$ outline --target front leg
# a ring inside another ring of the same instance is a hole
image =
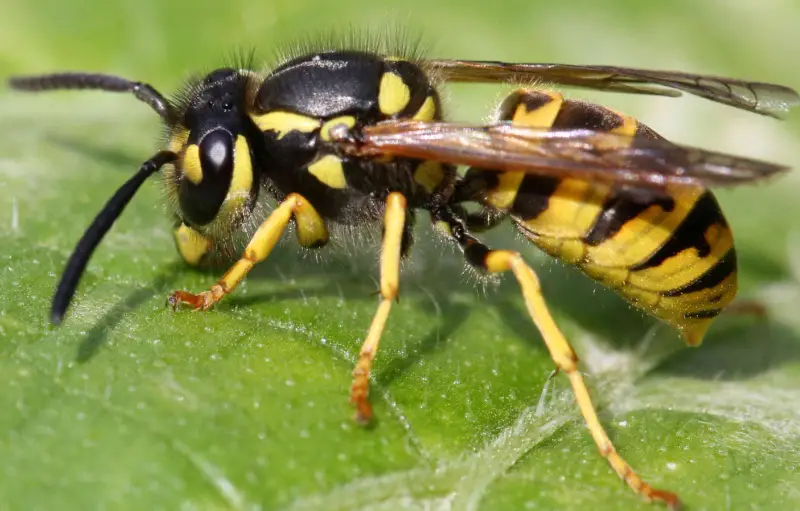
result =
[[[293,193],[284,200],[261,225],[249,242],[241,259],[234,264],[210,290],[195,294],[184,291],[174,291],[169,298],[169,304],[175,309],[183,303],[197,309],[207,310],[229,293],[233,291],[254,265],[266,259],[282,235],[291,219],[295,219],[298,239],[302,245],[308,247],[324,245],[328,239],[328,233],[323,219],[308,201],[299,194]]]

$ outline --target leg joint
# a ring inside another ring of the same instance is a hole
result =
[[[283,202],[290,204],[293,209],[295,209],[305,202],[305,198],[301,195],[297,193],[293,192],[286,196]]]
[[[380,287],[380,293],[382,298],[389,301],[397,299],[398,295],[398,281],[382,281]]]
[[[512,270],[521,263],[525,265],[520,256],[517,252],[502,250],[495,250],[487,253],[485,259],[485,266],[487,270],[492,273],[497,273]]]
[[[387,208],[398,208],[407,209],[407,201],[405,197],[402,193],[398,192],[390,192],[386,199]]]

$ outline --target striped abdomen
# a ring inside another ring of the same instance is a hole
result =
[[[735,297],[737,289],[736,258],[731,232],[716,200],[710,192],[702,189],[668,188],[669,196],[621,186],[569,178],[555,178],[515,172],[498,172],[470,169],[463,184],[483,191],[477,199],[486,205],[508,213],[525,236],[550,255],[574,264],[591,277],[617,291],[632,303],[679,329],[688,343],[699,344],[712,319]],[[630,135],[634,139],[661,137],[632,118],[594,104],[565,100],[557,92],[525,90],[512,94],[501,107],[501,117],[523,125],[563,129],[584,128]]]

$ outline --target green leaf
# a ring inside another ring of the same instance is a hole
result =
[[[393,309],[375,367],[371,393],[378,419],[369,429],[355,425],[347,400],[352,366],[376,306],[376,243],[371,237],[316,257],[301,254],[290,235],[232,296],[208,313],[172,312],[164,303],[171,289],[206,290],[222,272],[187,269],[174,251],[158,179],[144,186],[93,257],[64,324],[57,329],[46,323],[52,292],[70,251],[103,202],[156,150],[157,118],[130,97],[84,93],[29,96],[9,93],[0,96],[0,276],[0,374],[6,375],[0,397],[0,509],[483,509],[650,509],[616,478],[591,441],[563,375],[547,382],[554,365],[524,310],[515,282],[507,278],[498,285],[477,281],[452,248],[433,241],[423,214],[413,257],[404,267],[400,302]],[[796,235],[798,177],[793,175],[771,185],[719,193],[737,237],[743,297],[763,301],[769,318],[729,315],[718,318],[702,348],[683,348],[677,335],[630,308],[613,295],[519,242],[506,226],[486,237],[495,247],[518,247],[538,271],[557,321],[576,348],[605,425],[621,454],[654,486],[676,491],[692,510],[800,508],[800,323],[796,311],[800,296],[800,242]],[[409,23],[438,34],[438,54],[455,57],[577,62],[678,68],[798,84],[793,32],[799,9],[788,5],[749,12],[731,5],[723,22],[716,11],[687,1],[632,8],[626,1],[577,2],[571,7],[525,1],[476,7],[451,0],[435,6],[419,1],[397,5],[426,16]],[[117,72],[167,89],[188,71],[213,67],[232,48],[253,43],[270,46],[286,36],[334,25],[369,23],[384,16],[385,7],[366,2],[320,7],[297,4],[189,1],[162,3],[143,1],[87,7],[57,2],[11,3],[0,23],[0,70],[5,74],[72,68]],[[784,124],[692,99],[633,98],[589,93],[583,95],[630,112],[677,141],[783,162],[800,161],[796,118]],[[459,118],[482,118],[497,98],[498,88],[456,87],[448,102]],[[769,34],[746,30],[756,20],[770,21]]]

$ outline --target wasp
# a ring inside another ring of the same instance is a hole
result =
[[[516,250],[491,249],[475,235],[509,218],[526,239],[555,258],[571,264],[649,314],[678,329],[687,344],[698,346],[714,318],[734,299],[737,291],[737,260],[731,230],[710,188],[757,182],[787,170],[785,166],[674,144],[632,117],[600,105],[572,99],[544,86],[521,86],[502,101],[490,123],[445,122],[439,90],[447,82],[534,84],[543,83],[623,93],[677,96],[684,92],[759,114],[778,117],[800,102],[795,90],[773,84],[677,72],[602,66],[431,59],[352,46],[306,48],[263,72],[247,66],[222,67],[188,83],[170,100],[148,84],[105,74],[63,73],[10,78],[10,87],[18,90],[91,89],[132,94],[157,112],[164,125],[164,144],[108,201],[85,232],[69,258],[52,300],[51,321],[61,323],[92,253],[144,181],[161,170],[177,249],[187,264],[198,265],[238,232],[250,238],[240,257],[215,284],[203,292],[174,291],[168,304],[206,310],[234,291],[254,266],[265,260],[291,224],[302,247],[319,249],[328,243],[330,227],[381,226],[379,302],[353,371],[350,398],[360,423],[370,422],[369,376],[392,305],[398,297],[400,265],[412,246],[415,212],[427,211],[439,234],[459,247],[468,265],[485,274],[512,273],[520,287],[526,308],[548,349],[556,369],[568,377],[581,413],[599,450],[617,475],[644,499],[679,508],[676,494],[647,485],[617,451],[600,423],[573,349],[552,318],[535,273]],[[278,204],[270,212],[259,205],[266,197]]]

